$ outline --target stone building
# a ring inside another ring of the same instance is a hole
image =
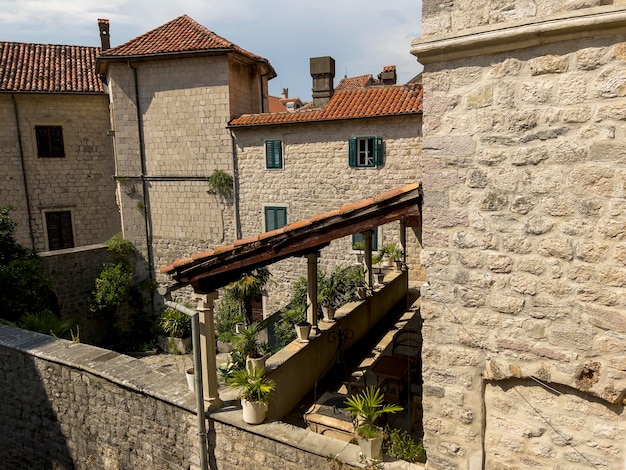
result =
[[[231,121],[229,126],[235,140],[239,209],[243,237],[250,237],[314,215],[421,179],[421,109],[422,91],[419,85],[399,85],[395,83],[395,66],[383,72],[390,76],[389,81],[375,80],[368,74],[365,80],[344,79],[334,88],[334,60],[329,57],[311,58],[311,73],[313,77],[313,106],[300,111],[268,114],[246,114]],[[291,258],[272,265],[270,270],[276,283],[270,284],[270,301],[265,313],[270,313],[287,302],[292,281],[306,274],[306,258]],[[321,252],[320,265],[328,270],[337,265],[353,265],[356,259],[351,236],[333,243]],[[412,280],[416,282],[420,275],[418,260],[420,247],[415,229],[407,229],[407,252]],[[399,223],[378,227],[374,237],[374,250],[392,242],[400,243]]]
[[[623,1],[453,1],[423,0],[423,37],[412,44],[412,53],[424,64],[423,223],[422,263],[426,266],[428,282],[422,287],[424,411],[424,429],[429,469],[624,468],[626,464],[624,399],[626,395],[626,91],[626,6]]]
[[[243,49],[202,26],[187,16],[182,16],[115,48],[108,48],[108,21],[99,21],[104,50],[96,60],[97,73],[103,75],[108,91],[122,229],[126,238],[132,241],[144,256],[149,271],[153,272],[173,259],[233,240],[237,237],[235,207],[234,200],[209,193],[207,178],[218,169],[232,176],[234,171],[233,144],[227,125],[229,120],[244,113],[259,113],[267,110],[268,80],[276,75],[268,61]]]
[[[11,217],[19,224],[15,236],[19,243],[39,251],[56,250],[84,246],[103,242],[119,231],[119,220],[114,194],[115,184],[112,177],[115,171],[109,135],[108,104],[102,83],[95,73],[95,60],[100,48],[90,47],[0,42],[0,172],[2,179],[0,190],[0,206],[12,206]]]

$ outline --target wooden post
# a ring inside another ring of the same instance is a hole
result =
[[[311,323],[311,333],[314,337],[319,334],[317,313],[318,309],[318,304],[317,300],[318,294],[318,262],[319,252],[315,252],[307,255],[307,321]]]
[[[208,294],[200,294],[194,293],[192,297],[198,299],[198,305],[196,309],[199,313],[200,333],[200,342],[203,376],[203,388],[205,405],[210,409],[216,409],[221,407],[223,403],[219,397],[217,377],[216,350],[213,304],[214,300],[218,297],[218,293],[214,291]]]

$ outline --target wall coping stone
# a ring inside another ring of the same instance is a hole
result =
[[[5,325],[0,325],[0,347],[10,348],[49,362],[63,365],[95,375],[123,387],[140,392],[195,414],[196,413],[195,394],[188,389],[184,376],[175,370],[153,369],[139,360],[123,354],[90,345],[79,343]]]
[[[512,51],[558,42],[583,38],[619,34],[623,34],[626,23],[626,5],[612,5],[584,9],[547,16],[541,19],[534,18],[473,28],[460,32],[431,37],[416,39],[412,41],[410,53],[417,57],[420,63],[427,64]]]
[[[107,245],[103,244],[94,244],[88,245],[64,249],[49,251],[38,252],[37,254],[41,257],[51,257],[69,254],[72,253],[78,253],[90,251],[95,251],[104,249],[108,249]]]
[[[248,433],[254,434],[308,453],[325,457],[331,454],[336,456],[345,463],[354,467],[362,467],[358,460],[359,446],[354,444],[330,437],[280,421],[267,421],[258,425],[249,425],[243,421],[241,408],[232,404],[228,404],[222,408],[211,413],[211,418],[219,423],[238,428]],[[397,460],[395,461],[384,461],[385,469],[395,470],[415,470],[424,468],[423,464],[411,464],[405,461]]]

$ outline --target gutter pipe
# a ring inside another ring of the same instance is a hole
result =
[[[208,451],[204,407],[204,398],[202,374],[200,336],[199,312],[191,309],[173,301],[169,300],[164,300],[164,304],[190,317],[192,324],[192,344],[194,364],[194,373],[197,415],[197,421],[199,442],[200,454],[200,466],[202,470],[209,470],[207,457]]]
[[[18,144],[22,174],[23,184],[25,192],[25,196],[29,229],[29,233],[31,244],[31,249],[35,251],[35,243],[32,222],[32,212],[28,188],[24,154],[20,127],[19,122],[18,106],[13,93],[11,93],[11,97],[13,104],[17,135],[18,139]]]

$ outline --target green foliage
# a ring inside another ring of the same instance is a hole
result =
[[[233,177],[229,174],[223,171],[218,169],[213,172],[208,178],[209,187],[212,193],[220,195],[224,198],[229,199],[233,197],[234,189],[234,181]]]
[[[71,329],[77,325],[77,319],[62,319],[50,312],[43,312],[39,313],[29,313],[22,316],[18,322],[18,326],[24,329],[58,337],[70,338],[70,334],[73,340],[75,337]]]
[[[422,440],[415,442],[410,433],[402,429],[393,429],[388,427],[386,430],[387,438],[387,454],[392,457],[403,460],[410,463],[425,462],[426,456]]]
[[[246,273],[237,281],[230,284],[224,289],[227,294],[231,296],[239,302],[243,313],[244,322],[249,326],[252,322],[252,301],[260,295],[263,289],[272,276],[270,272],[267,268],[263,267],[249,273]]]
[[[352,244],[352,246],[353,250],[364,251],[365,249],[365,242],[364,240],[360,240]]]
[[[345,401],[347,411],[350,412],[355,421],[357,434],[364,437],[374,437],[381,434],[381,430],[376,425],[377,420],[384,414],[398,412],[404,410],[401,406],[393,404],[384,403],[384,396],[378,387],[369,386],[359,394],[350,396]]]
[[[258,323],[252,323],[251,325],[240,330],[240,333],[233,337],[233,345],[235,349],[241,353],[243,357],[261,357],[260,348],[260,344],[257,339],[257,335],[260,331],[260,327]]]
[[[354,275],[355,271],[360,271],[361,268],[352,266],[345,268],[338,266],[332,270],[329,275],[322,275],[319,280],[320,298],[320,303],[324,306],[338,308],[349,301],[356,299],[356,289],[360,283],[359,278]]]
[[[162,332],[169,337],[184,338],[191,336],[191,318],[187,315],[171,307],[167,307],[159,320],[159,326]]]
[[[217,307],[215,319],[216,323],[216,330],[222,341],[226,338],[235,334],[236,324],[243,322],[240,302],[227,290],[225,290],[221,300]]]
[[[283,347],[296,339],[297,335],[294,326],[298,323],[306,319],[306,315],[304,307],[297,307],[295,308],[286,308],[281,311],[280,319],[276,322],[274,333],[279,347]]]
[[[23,315],[33,313],[53,312],[57,310],[49,279],[45,276],[42,262],[35,252],[18,244],[14,236],[15,229],[17,225],[10,217],[10,207],[5,207],[0,210],[0,293],[1,317],[14,323]]]
[[[112,309],[120,305],[129,298],[133,279],[133,274],[131,269],[123,262],[107,263],[95,281],[95,287],[92,293],[92,298],[90,303],[90,307],[92,311]]]
[[[104,243],[107,247],[108,251],[115,253],[116,255],[125,260],[127,260],[133,256],[135,252],[133,244],[129,241],[124,238],[122,233],[117,233]]]
[[[247,401],[254,402],[268,403],[271,394],[275,391],[276,383],[271,379],[264,375],[264,368],[249,367],[239,370],[235,372],[228,383],[239,392],[239,397]]]
[[[393,261],[402,260],[404,256],[404,252],[399,245],[395,243],[391,243],[391,244],[384,246],[385,255]]]

